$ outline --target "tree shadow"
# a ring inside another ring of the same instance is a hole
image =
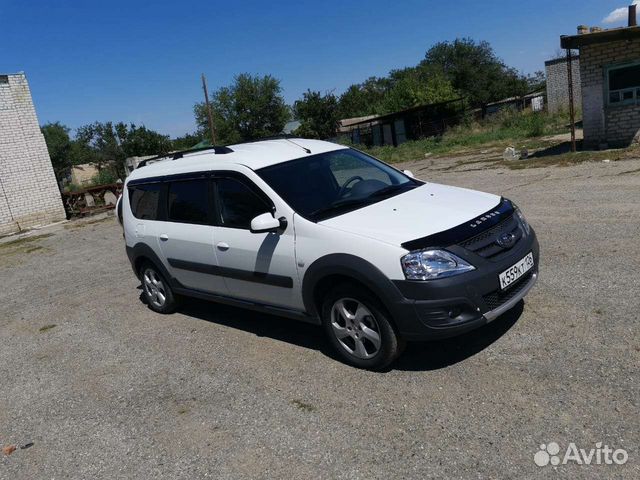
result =
[[[566,141],[537,151],[532,153],[528,157],[529,159],[536,158],[542,158],[570,153],[571,151],[571,141]],[[577,151],[582,151],[583,149],[582,140],[577,140],[576,143]]]
[[[318,351],[336,361],[341,361],[326,338],[324,332],[320,326],[310,324],[278,316],[189,297],[178,311],[186,316],[240,330],[260,337],[264,337]],[[515,307],[487,325],[465,334],[448,339],[428,342],[411,342],[402,356],[385,370],[420,371],[438,370],[461,362],[485,349],[500,338],[513,327],[523,313],[524,302],[520,301]],[[140,293],[140,300],[146,304],[144,294]]]

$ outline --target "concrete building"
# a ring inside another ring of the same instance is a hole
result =
[[[556,113],[560,111],[569,111],[568,69],[566,57],[546,61],[545,63],[547,98],[547,108],[550,113]],[[581,98],[580,60],[578,56],[573,56],[571,61],[573,86],[575,99]]]
[[[25,229],[64,220],[66,216],[61,197],[44,138],[41,132],[27,81],[23,73],[8,75],[0,75],[0,235],[10,234]]]
[[[580,67],[584,144],[585,148],[624,147],[640,138],[640,27],[636,26],[635,5],[630,11],[630,26],[608,30],[579,28],[579,35],[561,37],[561,47],[567,49],[577,49],[580,53]]]

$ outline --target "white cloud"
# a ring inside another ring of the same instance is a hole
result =
[[[622,7],[614,10],[606,17],[603,19],[603,23],[608,24],[614,24],[623,22],[627,20],[628,16],[628,7]],[[636,5],[640,4],[640,0],[635,0],[631,3]]]

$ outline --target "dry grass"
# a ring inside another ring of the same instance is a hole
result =
[[[502,162],[505,166],[513,170],[553,166],[568,166],[588,162],[609,161],[611,162],[638,157],[640,153],[639,149],[635,145],[624,149],[598,151],[583,151],[562,153],[543,156],[533,157],[526,160]]]
[[[316,411],[316,407],[312,405],[296,399],[296,400],[291,401],[292,405],[293,405],[300,410],[309,413]]]
[[[104,217],[95,219],[87,220],[76,220],[68,223],[63,227],[68,230],[73,230],[82,228],[87,226],[94,225],[106,222],[114,219],[115,217],[109,215]]]
[[[43,253],[49,251],[49,249],[39,244],[40,241],[53,235],[50,233],[24,237],[0,243],[0,267],[14,264],[19,262],[18,256],[24,254],[31,254],[37,252]]]

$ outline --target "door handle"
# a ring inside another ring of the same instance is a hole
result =
[[[167,234],[162,234],[159,236],[160,240],[165,241],[167,241],[169,238]]]
[[[219,250],[224,251],[228,250],[230,248],[228,244],[223,242],[220,242],[216,245]]]

